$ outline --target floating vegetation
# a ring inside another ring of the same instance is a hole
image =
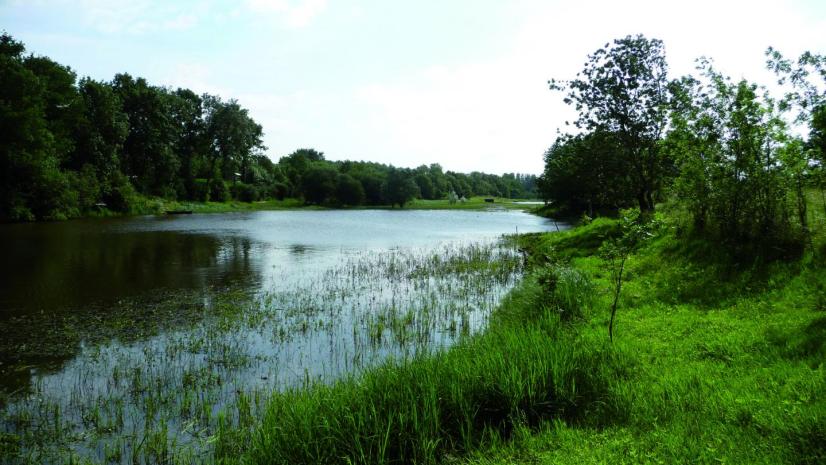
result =
[[[17,373],[22,380],[6,385],[0,401],[0,463],[207,463],[226,442],[225,435],[250,432],[273,392],[335,380],[392,358],[403,359],[440,350],[483,328],[490,313],[522,274],[521,256],[504,240],[482,243],[449,243],[437,248],[407,248],[354,252],[342,251],[339,261],[324,268],[294,268],[274,271],[271,282],[255,295],[220,288],[205,295],[172,294],[151,302],[124,302],[104,313],[87,310],[63,318],[35,317],[3,324],[32,328],[29,336],[12,337],[0,344],[6,374]]]

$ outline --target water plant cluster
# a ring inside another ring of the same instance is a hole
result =
[[[53,327],[43,334],[71,334],[72,343],[56,349],[57,336],[36,340],[20,338],[6,342],[3,355],[18,354],[10,363],[16,372],[26,372],[24,381],[4,388],[0,416],[2,463],[210,463],[236,438],[249,434],[263,415],[274,392],[306,388],[350,376],[390,359],[400,361],[435,352],[485,327],[489,315],[522,274],[523,260],[510,242],[495,241],[482,243],[454,243],[432,248],[345,252],[327,267],[274,271],[271,283],[255,294],[220,288],[206,295],[174,295],[142,306],[140,300],[124,302],[90,324],[79,324],[77,314],[54,321],[38,321],[31,316],[25,323]],[[37,362],[37,355],[61,355],[51,365]]]

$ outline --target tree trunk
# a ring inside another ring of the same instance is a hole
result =
[[[621,258],[619,271],[617,277],[615,284],[615,290],[609,323],[609,340],[613,343],[613,328],[615,316],[618,304],[618,300],[621,292],[622,282],[622,277],[624,269],[624,265],[627,258],[627,255]]]

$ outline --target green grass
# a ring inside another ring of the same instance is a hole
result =
[[[561,463],[823,463],[826,458],[826,279],[822,256],[772,261],[735,257],[719,244],[679,236],[672,226],[630,259],[616,322],[614,344],[608,343],[609,271],[595,252],[603,240],[617,233],[615,221],[601,219],[567,232],[523,237],[521,245],[530,255],[535,271],[500,307],[486,333],[469,338],[448,351],[403,363],[389,364],[329,386],[319,386],[275,396],[248,446],[227,439],[224,458],[242,457],[244,463]],[[561,320],[566,306],[577,306],[577,318]]]
[[[158,198],[140,198],[132,205],[131,214],[163,214],[168,211],[183,210],[190,210],[194,213],[218,213],[248,211],[304,209],[317,209],[321,207],[305,205],[300,199],[271,200],[251,202],[232,201],[224,202],[207,202],[177,201]]]
[[[405,205],[405,209],[438,210],[450,209],[465,210],[509,209],[524,210],[530,210],[535,209],[538,205],[524,204],[517,203],[525,200],[503,198],[499,197],[477,196],[470,198],[463,202],[457,202],[452,204],[446,199],[432,200],[416,199]],[[494,202],[486,202],[485,198],[493,198]]]
[[[613,351],[624,354],[629,364],[629,378],[612,384],[606,395],[615,406],[614,415],[600,419],[593,416],[581,424],[549,419],[533,433],[498,447],[479,451],[467,462],[483,464],[525,462],[539,463],[823,463],[826,456],[826,312],[824,288],[826,274],[820,258],[771,262],[733,260],[725,249],[714,244],[677,237],[667,230],[662,237],[633,257],[619,310]],[[608,275],[600,259],[571,253],[571,265],[588,275],[603,290],[595,307],[600,310],[576,331],[593,338],[606,337]],[[545,245],[588,244],[587,233],[595,231],[594,226],[552,238],[543,238]]]
[[[536,304],[542,289],[535,285],[525,287],[510,297],[507,309],[498,315],[495,327],[481,336],[469,338],[451,350],[399,364],[390,363],[330,386],[320,385],[275,396],[266,412],[246,458],[250,463],[437,463],[453,455],[500,443],[516,430],[536,425],[542,418],[564,418],[573,421],[586,416],[591,409],[603,410],[612,408],[601,399],[608,388],[603,382],[625,377],[624,365],[605,341],[583,341],[577,334],[564,330],[557,313]]]
[[[128,215],[162,215],[169,211],[182,210],[190,210],[194,213],[216,213],[281,210],[315,210],[331,208],[322,206],[305,204],[301,199],[289,198],[282,200],[270,200],[251,202],[244,202],[233,200],[226,202],[210,202],[180,201],[165,199],[158,197],[144,197],[140,196],[133,201]],[[435,200],[416,199],[405,205],[404,209],[411,210],[479,210],[502,209],[527,210],[535,209],[536,205],[518,204],[521,200],[496,197],[494,203],[485,202],[485,196],[472,197],[464,202],[458,202],[451,204],[447,199]],[[123,215],[104,209],[98,211],[90,212],[87,216],[96,217],[119,216]],[[365,206],[356,207],[347,207],[347,209],[393,209],[391,206]]]

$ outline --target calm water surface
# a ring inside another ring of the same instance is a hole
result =
[[[498,240],[503,234],[557,230],[553,221],[516,211],[285,211],[81,221],[0,226],[0,322],[7,332],[0,347],[0,433],[21,438],[16,454],[0,462],[63,463],[71,456],[102,463],[151,463],[168,460],[171,454],[186,463],[208,462],[219,428],[249,428],[273,391],[333,380],[396,356],[401,358],[445,347],[485,326],[489,314],[521,275],[521,258],[512,247]]]
[[[333,263],[344,253],[359,251],[379,251],[397,248],[426,248],[453,241],[479,241],[517,232],[554,230],[553,221],[516,211],[339,211],[285,211],[173,216],[166,217],[154,216],[125,219],[71,221],[47,224],[0,225],[0,314],[0,318],[36,311],[58,312],[86,305],[103,303],[160,290],[179,289],[199,290],[211,286],[240,286],[257,290],[283,269],[320,269]]]

